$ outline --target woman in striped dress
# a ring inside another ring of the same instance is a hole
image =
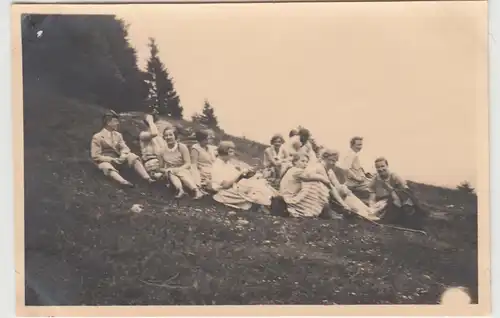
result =
[[[198,142],[192,146],[191,155],[191,169],[197,185],[202,188],[206,188],[210,189],[211,172],[212,166],[215,161],[217,157],[217,147],[211,144],[213,139],[212,132],[208,130],[204,131],[198,131],[195,133],[196,139]]]
[[[329,199],[330,195],[329,186],[329,180],[325,177],[308,169],[309,158],[307,154],[300,152],[294,154],[292,160],[293,166],[286,171],[280,183],[280,192],[287,206],[287,209],[291,216],[296,217],[314,217],[319,216],[326,211],[329,211]]]
[[[166,147],[163,149],[161,157],[163,167],[161,172],[164,172],[168,179],[175,188],[177,192],[176,197],[177,199],[185,195],[184,186],[195,194],[195,199],[202,197],[202,193],[196,183],[191,171],[191,161],[188,147],[184,144],[179,142],[176,131],[174,127],[166,127],[163,133],[163,137],[166,142]]]

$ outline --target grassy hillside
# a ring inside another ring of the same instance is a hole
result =
[[[121,190],[103,178],[89,161],[90,136],[99,129],[103,108],[64,97],[40,81],[27,79],[25,83],[25,136],[25,224],[27,284],[29,288],[27,304],[89,305],[250,304],[289,304],[436,303],[445,287],[459,285],[468,287],[473,298],[477,302],[477,209],[475,195],[465,196],[453,190],[411,183],[417,194],[432,211],[432,218],[426,228],[428,236],[386,229],[358,220],[331,221],[287,219],[246,212],[234,212],[207,199],[197,202],[187,199],[177,202],[161,187],[149,187],[143,184],[134,189]],[[233,138],[243,159],[253,165],[261,155],[264,145]],[[126,140],[136,152],[137,116],[133,114],[124,119],[122,126]],[[138,215],[128,211],[135,203],[145,204],[145,211]],[[186,130],[190,123],[178,122]]]

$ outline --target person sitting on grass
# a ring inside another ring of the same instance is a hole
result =
[[[363,201],[367,201],[369,194],[369,187],[372,175],[365,172],[360,162],[359,155],[363,147],[363,137],[355,136],[350,141],[350,149],[348,153],[345,157],[342,163],[342,167],[346,174],[346,186],[357,196]]]
[[[167,177],[167,179],[177,192],[175,197],[180,198],[185,195],[184,187],[185,187],[194,193],[194,199],[200,199],[203,195],[196,183],[192,173],[191,172],[191,161],[188,147],[184,144],[178,141],[176,129],[172,126],[164,128],[163,137],[166,143],[166,145],[161,154],[162,168],[160,169]]]
[[[140,132],[139,137],[139,143],[140,145],[143,163],[146,170],[154,180],[158,180],[165,177],[161,170],[162,166],[161,162],[162,160],[161,156],[166,147],[166,142],[159,133],[157,125],[156,126],[154,115],[149,114],[145,116],[144,123],[148,129]]]
[[[92,136],[90,151],[92,160],[103,173],[124,186],[133,187],[132,183],[125,179],[119,174],[118,169],[124,165],[134,169],[140,176],[143,179],[150,183],[155,182],[147,172],[138,156],[132,152],[125,142],[121,133],[117,131],[119,126],[119,116],[115,111],[111,111],[103,116],[103,127],[101,131]]]
[[[214,139],[213,132],[210,130],[195,131],[195,137],[198,142],[191,147],[191,170],[197,185],[201,188],[210,191],[211,170],[213,164],[217,158],[217,147],[212,144]]]
[[[331,211],[329,203],[330,191],[330,182],[327,177],[308,168],[309,158],[307,154],[299,152],[293,155],[292,161],[293,165],[285,172],[280,184],[280,194],[286,206],[286,209],[290,216],[295,217],[318,217],[332,219],[340,218]]]
[[[312,138],[309,130],[304,128],[301,128],[298,133],[298,135],[300,143],[300,147],[298,151],[299,151],[308,155],[309,161],[309,165],[313,165],[318,163],[318,157],[314,149],[312,141]]]
[[[293,166],[292,159],[295,154],[306,154],[308,158],[308,165],[314,165],[318,163],[318,158],[312,147],[310,143],[310,132],[306,129],[302,128],[298,130],[292,130],[290,133],[291,136],[288,142],[287,149],[288,154],[287,159],[283,160],[281,170],[281,174],[280,178],[283,177],[284,172]]]
[[[274,182],[280,178],[282,170],[282,164],[286,161],[288,156],[288,152],[284,146],[284,139],[281,135],[277,134],[272,137],[270,142],[271,146],[267,148],[264,152],[264,175],[270,182]]]
[[[377,211],[374,207],[369,207],[353,194],[346,185],[340,183],[335,172],[336,164],[339,159],[339,153],[337,150],[327,149],[323,149],[320,154],[320,163],[319,168],[320,172],[330,180],[332,189],[337,190],[332,192],[333,205],[338,206],[346,212],[353,212],[366,218],[373,220],[379,220],[376,215]]]
[[[387,158],[380,157],[375,160],[375,166],[377,173],[374,177],[369,186],[370,192],[370,199],[369,197],[370,206],[380,210],[377,214],[380,219],[385,223],[398,223],[407,226],[420,228],[423,220],[427,213],[420,205],[405,181],[399,176],[389,170]]]
[[[278,193],[269,185],[267,181],[251,169],[245,168],[239,168],[234,157],[236,148],[234,143],[230,141],[223,141],[219,144],[218,151],[218,157],[213,164],[211,172],[211,187],[216,193],[213,197],[214,200],[227,206],[241,210],[249,210],[252,208],[268,213],[272,198]]]

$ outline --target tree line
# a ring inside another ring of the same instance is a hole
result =
[[[139,69],[136,50],[131,46],[128,37],[128,25],[122,20],[113,15],[57,15],[27,14],[22,16],[22,47],[23,81],[34,79],[52,83],[64,95],[112,109],[119,112],[136,111],[157,112],[161,115],[176,119],[183,119],[184,111],[180,97],[174,86],[174,80],[159,55],[159,48],[153,37],[149,39],[150,54],[145,71]],[[192,121],[220,131],[218,119],[213,106],[205,99],[202,111],[191,116]],[[469,182],[465,181],[456,188],[465,193],[475,193]],[[314,144],[318,150],[320,145]]]
[[[175,89],[173,78],[159,56],[159,48],[153,37],[148,42],[150,54],[145,71],[139,69],[137,61],[137,52],[130,44],[128,37],[128,25],[122,20],[113,15],[39,15],[29,14],[22,16],[23,79],[34,78],[52,83],[66,96],[101,105],[119,112],[135,111],[156,112],[163,116],[178,119],[184,118],[184,109],[179,95]],[[201,112],[193,115],[190,119],[211,128],[219,130],[219,124],[213,106],[206,99]]]

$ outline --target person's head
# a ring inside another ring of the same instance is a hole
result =
[[[196,131],[195,133],[195,137],[200,146],[204,147],[208,145],[209,143],[209,135],[207,131],[205,130],[206,131],[200,130],[202,131]]]
[[[327,166],[331,167],[335,166],[339,159],[339,153],[337,150],[329,149],[323,149],[320,154],[321,158],[326,164]]]
[[[362,150],[363,146],[363,137],[358,136],[354,136],[356,137],[351,138],[350,142],[350,146],[353,151],[358,152]]]
[[[271,145],[275,147],[276,148],[278,148],[285,142],[284,139],[280,134],[275,134],[277,135],[273,135],[270,141]]]
[[[231,141],[221,141],[217,149],[218,155],[222,160],[226,161],[228,160],[235,155],[235,148],[236,150],[235,144]]]
[[[178,133],[174,126],[168,125],[163,131],[163,138],[167,143],[167,144],[171,145],[176,143],[178,138]]]
[[[306,144],[309,140],[311,136],[309,129],[301,128],[298,133],[299,138],[302,145]]]
[[[292,129],[289,133],[289,138],[293,137],[297,135],[298,135],[298,130],[296,129]]]
[[[292,158],[292,163],[295,167],[303,169],[306,168],[307,165],[309,161],[309,158],[307,154],[303,153],[296,153],[298,154],[294,154]]]
[[[389,172],[388,163],[387,159],[383,157],[380,157],[375,160],[375,167],[378,174],[384,177],[388,175]]]
[[[215,140],[215,132],[211,129],[206,129],[205,132],[207,133],[208,137],[208,142],[209,144],[213,144]]]
[[[103,127],[104,127],[110,130],[117,130],[119,126],[119,116],[116,112],[112,111],[109,111],[104,115],[102,119]]]
[[[291,147],[292,145],[293,150],[298,151],[301,149],[302,145],[302,144],[299,138],[295,139],[291,142]]]

